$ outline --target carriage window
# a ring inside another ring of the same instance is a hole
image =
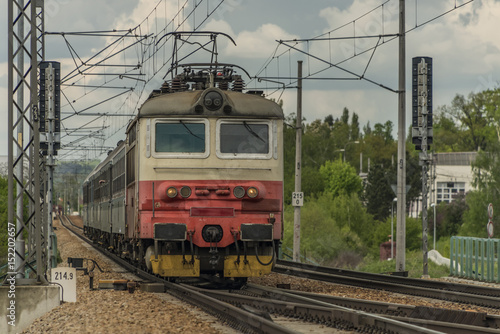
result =
[[[156,123],[155,132],[155,151],[165,153],[205,153],[205,123],[195,123],[187,121],[179,121],[174,123]]]
[[[253,123],[244,121],[240,123],[224,123],[220,124],[220,153],[225,154],[268,154],[270,149],[269,140],[269,124],[265,123]]]

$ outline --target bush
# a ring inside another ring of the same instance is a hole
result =
[[[320,263],[344,263],[349,262],[349,266],[355,266],[357,254],[361,257],[365,255],[367,249],[360,235],[363,231],[364,223],[371,223],[371,217],[367,215],[356,195],[343,195],[333,198],[328,194],[323,194],[316,198],[312,198],[305,202],[301,210],[301,255],[311,258]],[[290,206],[285,209],[284,230],[284,240],[283,245],[285,250],[293,248],[293,230],[294,208]],[[341,257],[352,260],[342,260]]]

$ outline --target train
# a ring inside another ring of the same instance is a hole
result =
[[[180,70],[148,97],[126,128],[125,137],[86,178],[83,184],[83,209],[84,233],[97,243],[159,276],[171,279],[187,277],[218,277],[241,281],[270,273],[277,257],[283,235],[283,137],[284,115],[280,105],[264,96],[263,91],[247,90],[237,65],[211,62],[179,65]]]

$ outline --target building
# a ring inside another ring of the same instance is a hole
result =
[[[471,165],[476,158],[478,152],[459,152],[455,153],[437,153],[433,154],[433,165],[431,170],[433,181],[431,189],[430,201],[428,202],[438,204],[441,202],[445,202],[449,203],[453,200],[455,196],[461,193],[464,194],[473,189],[472,183],[473,179],[472,169]]]
[[[432,163],[429,169],[429,174],[430,186],[428,196],[428,208],[434,203],[437,205],[442,202],[451,203],[458,194],[464,194],[473,189],[472,183],[473,179],[472,164],[477,156],[477,152],[454,152],[452,153],[434,153],[432,156]],[[422,209],[421,196],[418,200],[411,203],[408,213],[410,217],[419,217]]]

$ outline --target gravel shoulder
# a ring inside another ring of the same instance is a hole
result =
[[[103,290],[97,290],[91,291],[89,285],[89,277],[78,271],[77,276],[77,303],[64,303],[33,322],[31,326],[26,329],[21,333],[125,333],[199,333],[237,333],[233,330],[221,324],[217,319],[208,315],[199,309],[181,301],[167,294],[162,294],[143,292],[139,290],[132,294],[127,291]],[[102,256],[60,225],[59,221],[55,219],[54,223],[58,240],[58,246],[63,262],[58,266],[67,267],[67,257],[77,257],[90,258],[96,261],[105,273],[95,270],[94,287],[98,286],[99,279],[118,279],[139,280]]]

